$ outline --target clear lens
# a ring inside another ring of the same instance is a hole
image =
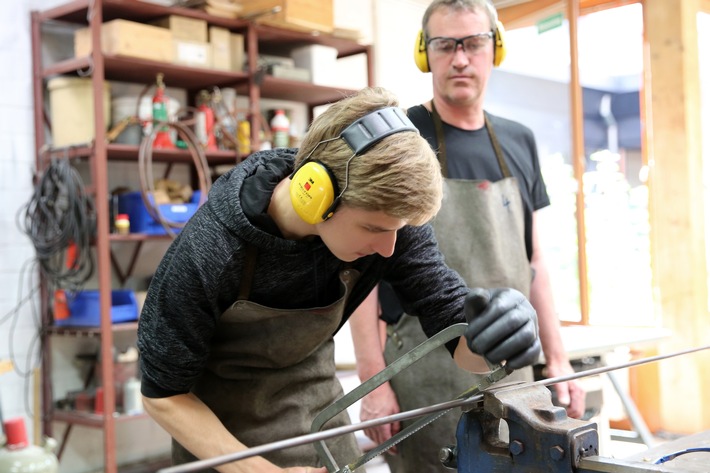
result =
[[[439,37],[432,38],[427,41],[431,52],[442,56],[453,54],[460,43],[464,52],[470,54],[475,54],[485,47],[492,38],[493,32],[487,32],[468,36],[461,38]]]
[[[432,51],[433,52],[441,54],[449,54],[453,52],[457,45],[457,40],[450,38],[434,38],[430,40],[429,45]]]

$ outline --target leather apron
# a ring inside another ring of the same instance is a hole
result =
[[[344,394],[336,375],[333,334],[340,324],[346,301],[360,273],[352,268],[340,271],[341,295],[335,302],[325,307],[291,310],[270,308],[248,301],[257,250],[249,247],[238,300],[222,314],[215,332],[207,368],[192,390],[215,414],[229,431],[246,446],[253,447],[310,433],[313,417]],[[302,466],[323,466],[312,443],[264,454],[264,458],[281,467]],[[355,460],[362,454],[353,435],[344,435],[326,442],[336,460],[345,464]],[[173,439],[173,464],[182,464],[197,459]],[[348,413],[344,411],[329,422],[324,429],[350,424]]]
[[[438,243],[448,265],[459,272],[469,287],[513,287],[528,297],[531,283],[531,270],[525,247],[523,201],[515,178],[510,173],[492,127],[486,117],[486,126],[504,178],[500,181],[447,179],[445,145],[440,118],[434,108],[433,113],[439,147],[439,157],[445,179],[444,200],[442,207],[432,223]],[[480,381],[481,377],[459,368],[446,348],[442,346],[395,376],[390,382],[397,395],[401,410],[405,411],[450,400]],[[398,455],[384,455],[393,473],[427,472],[451,472],[438,459],[439,450],[446,445],[455,445],[456,428],[461,414],[460,409],[454,409],[397,445]],[[404,314],[396,325],[388,326],[388,335],[385,347],[385,360],[389,364],[427,339],[416,317]],[[500,383],[533,379],[532,370],[527,368],[514,372]],[[404,421],[401,426],[406,426],[413,421]]]

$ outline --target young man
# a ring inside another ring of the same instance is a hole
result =
[[[454,323],[472,319],[460,346],[456,340],[448,345],[455,358],[475,370],[484,366],[474,352],[496,363],[505,360],[513,369],[528,365],[540,355],[535,312],[520,292],[510,289],[492,294],[488,305],[481,309],[458,274],[445,265],[428,222],[440,208],[443,180],[432,149],[398,107],[396,98],[383,89],[367,89],[336,103],[314,121],[299,150],[279,149],[255,154],[216,181],[207,200],[171,245],[153,278],[139,324],[143,400],[147,411],[174,439],[173,457],[176,463],[212,457],[308,433],[314,416],[343,394],[334,369],[333,336],[382,277],[396,287],[410,313],[420,316],[424,329],[429,336]],[[221,466],[219,472],[327,472],[311,444]],[[354,436],[348,435],[329,441],[329,449],[339,463],[353,462],[359,454]],[[329,427],[348,423],[347,413],[340,414]]]
[[[434,97],[430,102],[408,109],[408,116],[436,151],[445,177],[445,196],[441,210],[433,222],[436,237],[447,263],[459,272],[470,287],[513,287],[527,295],[538,314],[541,340],[548,376],[571,374],[572,370],[562,343],[547,269],[538,237],[536,211],[550,203],[541,174],[534,137],[529,129],[515,122],[494,116],[484,111],[484,96],[493,67],[502,61],[505,50],[502,27],[498,22],[495,9],[488,0],[434,0],[425,12],[415,50],[415,61],[420,70],[432,73]],[[444,352],[436,352],[403,372],[365,398],[362,403],[361,420],[367,420],[451,399],[479,380],[467,377],[444,361]],[[360,378],[366,380],[425,339],[417,320],[397,306],[398,290],[383,283],[379,293],[382,304],[382,319],[388,323],[384,357],[380,338],[375,336],[379,311],[377,298],[371,297],[350,320]],[[458,413],[451,413],[403,441],[387,459],[393,473],[447,471],[439,462],[437,453],[442,446],[454,443]],[[579,417],[584,413],[584,393],[579,384],[572,382],[555,385],[558,397],[570,416]],[[369,429],[366,433],[378,443],[382,443],[402,427],[396,424]],[[513,373],[521,379],[532,379],[532,372]]]

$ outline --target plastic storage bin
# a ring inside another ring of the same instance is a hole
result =
[[[73,298],[68,298],[68,305],[70,314],[68,318],[55,320],[55,325],[62,326],[100,326],[99,290],[87,290],[78,292]],[[111,319],[113,323],[134,321],[138,319],[138,311],[136,299],[132,290],[113,290],[111,296]]]
[[[167,232],[160,222],[156,221],[150,214],[144,203],[140,192],[128,192],[118,196],[118,212],[124,214],[128,214],[130,223],[130,232],[157,235],[167,234]],[[201,191],[194,191],[192,197],[191,202],[183,204],[162,204],[158,206],[161,216],[169,222],[184,223],[190,219],[199,206]],[[174,227],[173,231],[177,233],[182,229]],[[149,196],[150,202],[154,203],[153,197]]]

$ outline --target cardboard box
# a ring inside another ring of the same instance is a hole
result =
[[[338,52],[336,48],[322,45],[310,45],[294,49],[291,53],[295,66],[310,71],[311,80],[314,84],[326,86],[336,86],[338,81],[336,64]]]
[[[333,23],[333,0],[241,0],[242,12],[240,16],[246,16],[250,14],[265,11],[277,6],[281,7],[280,13],[259,16],[255,21],[275,26],[303,31],[316,31],[328,33],[332,33],[334,28]]]
[[[104,23],[101,28],[101,41],[103,53],[108,55],[125,56],[164,62],[171,62],[173,49],[171,32],[167,29],[121,19],[117,19]],[[91,35],[89,28],[83,28],[76,31],[74,35],[74,45],[76,57],[88,56],[92,52]]]
[[[212,66],[214,69],[227,70],[231,70],[232,63],[231,42],[231,35],[228,29],[220,27],[210,26],[209,29],[209,40],[212,50]]]
[[[151,23],[156,26],[166,28],[170,30],[173,38],[187,41],[208,42],[208,25],[206,20],[192,18],[176,15],[169,15]]]
[[[173,39],[173,63],[194,67],[212,68],[212,49],[210,43],[175,39]]]
[[[48,82],[50,118],[52,125],[52,145],[58,147],[91,142],[95,138],[94,101],[92,79],[64,76],[53,77]],[[111,114],[110,89],[110,84],[104,81],[103,100],[104,124],[108,126]]]
[[[245,56],[244,43],[244,36],[240,34],[230,34],[230,49],[231,57],[230,70],[237,72],[242,72],[244,69]]]
[[[272,64],[267,67],[267,72],[273,77],[306,82],[311,82],[311,74],[309,70],[302,68],[284,66],[277,64]]]

